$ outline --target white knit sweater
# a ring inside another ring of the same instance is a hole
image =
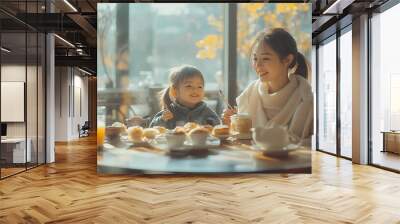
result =
[[[299,143],[306,146],[311,146],[311,137],[313,130],[313,96],[310,85],[307,80],[298,75],[292,75],[288,77],[290,81],[287,85],[277,92],[269,94],[266,86],[262,84],[260,80],[253,81],[237,98],[238,112],[241,113],[248,113],[252,119],[253,127],[269,127],[277,125],[288,127],[287,129],[293,143]]]

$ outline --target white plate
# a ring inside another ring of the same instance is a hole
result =
[[[186,140],[182,146],[175,148],[169,148],[165,138],[156,138],[156,141],[149,143],[153,146],[164,150],[173,151],[189,151],[193,150],[210,149],[218,147],[220,144],[220,140],[214,137],[209,136],[207,139],[206,144],[202,145],[194,145],[188,140]]]
[[[256,145],[253,145],[252,148],[258,151],[262,151],[264,155],[272,157],[287,157],[289,153],[298,149],[299,149],[299,146],[295,144],[290,144],[286,146],[285,146],[278,150],[266,150],[260,146]]]

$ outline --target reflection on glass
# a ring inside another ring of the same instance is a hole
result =
[[[372,129],[372,140],[373,146],[372,163],[398,170],[400,170],[400,155],[388,152],[381,152],[386,149],[383,144],[383,136],[381,132],[386,131],[395,131],[400,130],[400,109],[398,97],[400,94],[400,69],[398,65],[397,57],[400,47],[397,43],[400,37],[400,33],[392,27],[397,27],[400,19],[400,5],[397,5],[384,12],[376,15],[372,19],[372,53],[372,78],[371,82],[372,90],[371,111]],[[400,144],[395,147],[400,149]]]
[[[340,61],[341,65],[340,92],[340,109],[341,131],[341,155],[351,158],[352,156],[352,35],[351,30],[340,37]]]
[[[319,137],[318,141],[319,145],[319,149],[332,153],[336,153],[336,39],[333,40],[325,44],[320,46],[318,50],[319,60],[318,68],[319,80],[318,93],[319,91],[319,100],[318,104],[319,117],[318,121],[319,125]]]

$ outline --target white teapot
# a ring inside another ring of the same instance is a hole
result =
[[[257,127],[252,129],[252,136],[256,144],[261,147],[265,150],[270,151],[276,151],[283,150],[285,146],[286,146],[290,143],[287,128],[280,126],[275,126],[273,127]]]

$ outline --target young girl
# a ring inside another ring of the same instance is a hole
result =
[[[296,41],[286,30],[277,27],[269,32],[263,32],[259,33],[253,46],[251,56],[253,68],[258,75],[259,79],[251,83],[236,99],[238,107],[237,109],[226,109],[223,114],[223,120],[225,124],[230,124],[230,116],[236,113],[246,113],[250,115],[252,119],[253,127],[263,126],[264,127],[271,127],[275,125],[282,126],[286,126],[293,143],[299,143],[307,146],[311,146],[311,138],[313,127],[313,98],[311,87],[307,81],[308,69],[306,60],[302,54],[298,51]]]
[[[160,102],[161,102],[162,111],[156,114],[151,122],[150,126],[163,126],[169,129],[173,129],[177,126],[182,126],[188,122],[195,122],[199,124],[203,124],[216,125],[220,123],[220,120],[217,114],[207,106],[205,102],[203,102],[204,94],[204,79],[202,74],[198,69],[193,66],[187,65],[183,65],[181,66],[172,68],[169,76],[170,86],[162,91]]]

